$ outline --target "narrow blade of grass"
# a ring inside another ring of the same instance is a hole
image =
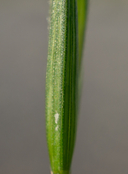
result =
[[[82,52],[83,53],[84,38],[86,25],[87,21],[87,16],[88,4],[88,0],[77,0],[78,10],[78,36],[79,40],[78,38],[79,48],[79,67],[81,71]]]
[[[78,59],[77,30],[77,17],[76,0],[51,0],[51,11],[50,20],[49,43],[47,68],[46,81],[46,125],[47,141],[51,166],[51,170],[53,174],[69,174],[70,170],[73,153],[75,141],[76,129],[77,124],[78,92],[78,78],[79,72],[78,67],[79,63]]]
[[[82,76],[83,78],[82,74],[83,70],[82,63],[82,59],[84,44],[85,28],[86,28],[87,20],[88,4],[88,0],[77,0],[78,12],[78,40],[79,56],[79,75],[78,90],[79,94],[78,95],[79,97],[78,98],[80,102],[81,95],[82,83],[83,79]]]

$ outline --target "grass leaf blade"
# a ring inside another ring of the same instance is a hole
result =
[[[78,38],[79,48],[79,66],[81,70],[82,53],[83,53],[84,37],[85,31],[87,20],[88,3],[88,0],[77,0],[78,10],[78,36],[79,40]]]
[[[46,84],[46,123],[47,141],[49,153],[51,168],[53,174],[69,174],[70,170],[73,152],[75,140],[76,128],[77,124],[78,92],[78,60],[77,29],[78,24],[77,23],[77,13],[76,0],[52,0],[51,3],[50,29],[49,34],[49,44],[47,65]]]

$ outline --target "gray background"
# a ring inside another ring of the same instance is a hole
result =
[[[44,112],[45,90],[45,80],[48,34],[47,26],[48,8],[48,0],[0,0],[0,174],[45,174],[49,173],[49,164],[45,134],[45,116]],[[72,168],[72,174],[127,174],[128,172],[128,0],[91,0],[88,19],[88,24],[85,49],[84,54],[84,81],[79,120],[78,134],[77,139]]]

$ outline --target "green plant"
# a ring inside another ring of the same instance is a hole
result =
[[[51,170],[53,174],[69,174],[70,172],[71,164],[73,153],[75,141],[77,125],[77,121],[79,98],[79,80],[80,76],[81,62],[83,43],[84,30],[85,26],[87,0],[78,0],[78,2],[75,0],[50,0],[50,22],[49,39],[48,58],[47,62],[46,85],[46,127],[47,141],[51,166]],[[78,14],[77,11],[77,5],[78,7]]]

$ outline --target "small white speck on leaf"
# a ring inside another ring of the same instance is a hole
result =
[[[58,124],[55,129],[57,132],[58,130]]]
[[[57,113],[54,115],[55,119],[55,123],[57,124],[59,118],[59,114]]]

